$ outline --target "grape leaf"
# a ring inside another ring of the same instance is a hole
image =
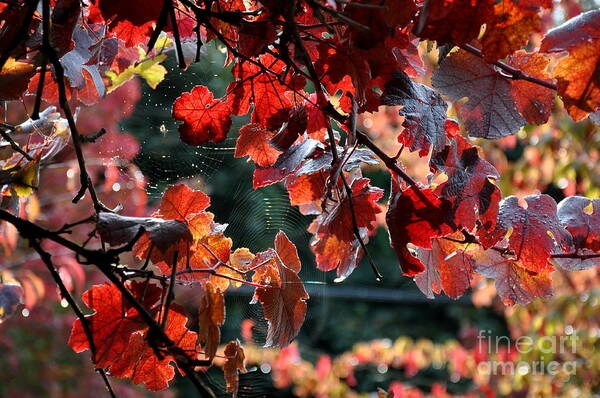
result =
[[[392,194],[386,216],[386,220],[389,232],[391,245],[395,251],[404,275],[413,276],[421,272],[425,269],[418,259],[411,254],[406,245],[410,243],[423,248],[431,248],[431,238],[444,236],[450,234],[454,229],[448,222],[448,217],[451,211],[451,203],[444,199],[438,199],[431,189],[422,189],[410,186],[403,191],[397,190]]]
[[[472,255],[473,259],[476,264],[475,271],[483,276],[494,279],[497,292],[505,305],[511,305],[515,304],[526,305],[530,303],[535,297],[547,297],[552,295],[552,281],[551,276],[552,268],[548,267],[544,269],[539,273],[533,272],[520,266],[512,260],[503,256],[499,251],[492,249],[481,250]]]
[[[441,1],[431,1],[427,2],[421,11],[418,23],[414,26],[417,35],[423,38],[437,41],[438,45],[452,43],[460,45],[467,43],[476,38],[479,34],[481,29],[481,25],[493,17],[493,10],[494,1],[490,0],[473,1],[467,0],[445,0]]]
[[[525,197],[527,208],[520,206],[518,198],[514,196],[507,197],[501,203],[497,222],[494,230],[480,237],[483,244],[488,247],[504,239],[510,229],[507,248],[514,253],[513,262],[518,262],[520,267],[534,273],[540,273],[549,268],[548,259],[553,252],[556,244],[561,248],[567,250],[572,247],[572,238],[569,232],[561,226],[557,214],[557,206],[554,200],[548,195],[538,194]]]
[[[311,249],[315,255],[315,260],[317,264],[317,268],[323,271],[327,271],[336,270],[336,282],[341,282],[351,274],[359,265],[364,253],[358,240],[346,241],[341,240],[335,235],[325,235],[321,236],[315,236],[311,241]],[[361,237],[365,243],[369,242],[366,232],[361,230]]]
[[[156,349],[149,344],[150,335],[148,331],[132,333],[126,350],[120,360],[113,363],[110,367],[111,376],[122,378],[127,377],[137,384],[144,384],[149,390],[156,391],[167,388],[175,373],[171,362],[176,362],[172,356],[163,354],[157,356]],[[172,303],[165,326],[165,333],[181,350],[188,352],[191,358],[195,357],[197,341],[197,334],[186,328],[187,318],[183,313],[183,308]]]
[[[133,240],[141,228],[146,231],[150,240],[163,252],[176,243],[181,239],[192,240],[192,235],[185,223],[179,220],[165,220],[160,218],[150,217],[127,217],[112,213],[101,212],[98,216],[97,227],[99,234],[104,241],[113,246],[128,243]]]
[[[552,260],[562,268],[568,270],[577,270],[586,269],[600,264],[600,257],[594,254],[600,252],[600,199],[590,199],[579,196],[573,196],[563,199],[558,205],[557,216],[564,228],[572,234],[575,252],[583,257],[578,258],[556,257]]]
[[[326,182],[329,177],[328,173],[319,170],[318,172],[311,174],[294,175],[287,178],[285,184],[286,189],[292,206],[298,206],[301,213],[305,215],[316,215],[322,213],[321,204],[321,200],[325,194],[326,190]]]
[[[500,178],[498,171],[488,162],[480,157],[477,148],[457,133],[451,133],[449,143],[440,151],[432,155],[430,162],[432,169],[444,172],[449,178],[435,189],[435,193],[441,198],[447,199],[451,202],[455,223],[469,230],[473,230],[479,218],[484,223],[494,224],[498,211],[498,205],[500,198],[499,189],[490,181]],[[488,229],[493,225],[487,225]]]
[[[542,124],[547,122],[552,110],[555,94],[554,90],[542,86],[522,79],[515,79],[511,81],[511,88],[512,96],[519,112],[525,118],[528,123],[538,124]],[[552,82],[546,69],[551,61],[545,56],[538,53],[527,53],[524,51],[518,51],[508,56],[508,64],[513,67],[531,76],[550,83]]]
[[[240,135],[237,141],[234,156],[237,158],[247,156],[259,166],[264,167],[272,165],[277,159],[281,152],[271,145],[269,141],[273,138],[274,133],[266,129],[261,125],[252,123],[244,126],[240,129]]]
[[[170,362],[174,360],[172,356],[163,354],[158,358],[148,335],[148,327],[139,313],[128,300],[124,299],[120,291],[115,285],[106,283],[102,285],[96,285],[84,293],[82,297],[85,304],[96,312],[86,317],[93,339],[95,354],[93,360],[97,367],[108,369],[114,377],[129,377],[136,383],[144,383],[148,389],[159,390],[167,387],[169,381],[175,376]],[[181,314],[181,309],[175,304],[171,306],[165,329],[167,336],[180,348],[191,353],[195,352],[197,335],[186,328],[187,318]],[[153,316],[157,315],[160,304],[161,290],[157,285],[134,281],[126,283],[133,295],[147,310]],[[68,344],[78,353],[91,348],[80,320],[74,321]]]
[[[517,112],[516,105],[511,94],[511,86],[508,80],[502,76],[491,66],[478,57],[462,50],[447,56],[434,73],[432,79],[433,86],[445,95],[455,101],[468,96],[468,99],[460,109],[460,114],[465,123],[466,129],[470,136],[494,139],[505,137],[513,134],[525,125],[525,119]]]
[[[299,168],[305,159],[313,154],[320,144],[318,141],[309,138],[291,147],[280,155],[275,163],[270,166],[264,167],[256,167],[254,171],[253,180],[253,188],[261,187],[281,181]]]
[[[411,151],[419,150],[419,156],[426,156],[432,146],[434,153],[439,151],[445,144],[445,125],[447,105],[439,95],[425,85],[413,83],[407,74],[401,71],[395,71],[392,79],[385,85],[382,97],[382,103],[389,106],[402,105],[399,114],[406,117],[402,125],[407,129],[398,136],[398,141],[409,147]]]
[[[352,194],[352,198],[345,196],[341,197],[339,201],[331,201],[322,214],[314,220],[309,229],[321,237],[325,235],[335,235],[340,241],[350,242],[354,240],[355,236],[352,227],[354,224],[353,218],[356,220],[356,225],[359,229],[364,228],[372,231],[376,219],[376,215],[382,211],[377,202],[383,195],[383,191],[379,188],[371,186],[369,178],[357,178],[351,182],[350,186]]]
[[[110,31],[116,34],[118,38],[124,41],[128,47],[134,46],[141,42],[146,42],[152,31],[152,24],[155,23],[159,16],[162,8],[162,2],[156,1],[148,2],[141,0],[134,0],[123,3],[117,0],[99,0],[89,5],[91,22],[110,21],[109,26]]]
[[[288,119],[289,109],[298,104],[293,103],[285,92],[302,89],[305,84],[305,78],[297,76],[290,72],[285,73],[286,65],[269,54],[259,56],[257,63],[246,61],[237,63],[233,68],[232,73],[236,79],[228,87],[227,103],[231,102],[231,112],[237,115],[243,115],[249,111],[250,105],[254,106],[251,122],[259,124],[269,130],[277,130]],[[280,75],[286,76],[281,82]],[[268,68],[271,72],[264,71],[263,68]]]
[[[246,371],[244,364],[245,356],[243,349],[238,340],[229,342],[225,347],[224,353],[226,360],[223,366],[223,370],[225,375],[226,385],[226,391],[233,393],[233,398],[237,397],[237,393],[239,387],[238,370],[242,372]]]
[[[210,204],[210,197],[200,191],[193,190],[184,184],[178,184],[169,187],[164,193],[158,213],[162,218],[169,219],[173,219],[183,221],[189,220],[191,216],[202,212],[208,208]]]
[[[576,121],[582,120],[590,114],[600,108],[600,10],[592,10],[581,14],[548,32],[542,41],[540,51],[554,53],[568,51],[569,55],[561,59],[552,71],[552,75],[558,82],[558,93],[564,101],[565,107],[572,118]]]
[[[217,143],[224,141],[232,124],[231,115],[232,111],[230,102],[223,101],[222,99],[214,99],[212,92],[205,86],[200,85],[178,97],[174,102],[172,115],[174,119],[185,122],[179,128],[181,140],[190,145],[200,145],[209,141]]]
[[[473,270],[474,262],[470,256],[465,252],[466,248],[464,244],[441,238],[432,239],[431,249],[417,248],[417,257],[425,267],[425,271],[415,275],[414,280],[421,291],[430,299],[434,299],[434,293],[439,294],[443,288],[447,296],[456,299],[461,296],[470,288]]]
[[[268,322],[268,328],[265,347],[273,346],[286,347],[295,338],[305,318],[307,307],[306,301],[309,297],[305,290],[298,273],[301,267],[296,248],[281,230],[276,236],[275,245],[275,250],[271,249],[264,252],[258,253],[251,266],[252,267],[263,263],[255,272],[252,282],[267,285],[267,287],[257,288],[252,302],[261,302],[265,318]]]
[[[520,1],[509,0],[506,0],[495,3],[494,7],[494,16],[486,22],[486,29],[485,33],[481,39],[482,51],[485,61],[491,63],[503,58],[527,44],[530,36],[534,32],[539,31],[541,18],[538,14],[537,10],[528,8],[523,6]]]
[[[205,284],[205,288],[200,298],[199,311],[199,330],[198,332],[199,342],[204,345],[204,352],[207,358],[211,360],[215,357],[220,341],[221,336],[220,327],[225,322],[225,306],[223,292],[212,283],[209,282]]]
[[[9,58],[0,72],[0,100],[3,101],[15,100],[20,99],[22,95],[27,89],[30,80],[35,74],[35,69],[34,65],[14,60],[13,58]]]

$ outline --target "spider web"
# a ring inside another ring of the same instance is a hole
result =
[[[134,161],[148,179],[147,192],[150,203],[157,204],[168,185],[183,182],[201,189],[211,196],[211,205],[208,210],[215,213],[215,221],[228,225],[225,234],[233,240],[233,248],[246,247],[254,253],[273,247],[274,236],[282,229],[297,246],[303,265],[301,276],[311,297],[305,323],[312,327],[302,329],[299,336],[303,351],[317,351],[317,347],[313,347],[324,329],[328,310],[328,302],[325,292],[327,281],[333,278],[316,268],[313,255],[308,248],[310,236],[306,231],[310,218],[302,215],[296,208],[290,205],[287,193],[280,184],[264,187],[256,190],[252,189],[252,178],[253,166],[244,159],[233,158],[238,129],[246,122],[244,117],[236,118],[228,139],[221,143],[195,147],[188,146],[179,140],[177,125],[171,116],[171,105],[178,95],[198,84],[206,84],[219,96],[225,88],[217,86],[222,80],[216,71],[222,71],[220,56],[213,52],[212,57],[192,66],[182,77],[175,66],[156,90],[145,89],[133,115],[123,123],[123,130],[132,132],[140,142],[141,152]],[[226,294],[227,319],[222,329],[222,343],[240,336],[240,320],[249,319],[253,321],[253,342],[259,346],[265,343],[267,327],[259,304],[249,304],[254,290],[243,286],[237,289],[230,289]],[[250,368],[248,373],[240,376],[240,396],[245,397],[272,395],[268,392],[273,388],[268,367]],[[224,395],[225,385],[222,373],[213,369],[204,375],[214,391]],[[181,304],[189,304],[185,300],[193,301],[193,296],[185,295]],[[212,72],[213,79],[206,77]]]

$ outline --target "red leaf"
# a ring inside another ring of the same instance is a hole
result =
[[[527,305],[537,297],[547,297],[552,295],[552,283],[551,276],[552,268],[547,268],[539,273],[532,272],[518,265],[513,261],[502,256],[501,253],[493,249],[489,249],[485,251],[481,250],[472,257],[476,263],[475,271],[486,277],[495,279],[495,285],[497,291],[505,305],[512,305],[516,303],[522,305]]]
[[[477,147],[470,145],[468,141],[458,134],[451,134],[451,138],[443,150],[432,155],[430,162],[432,169],[440,171],[447,175],[448,179],[437,187],[435,191],[439,197],[447,199],[451,202],[455,223],[471,231],[479,219],[484,225],[488,220],[491,225],[486,225],[487,229],[493,227],[498,211],[498,205],[500,198],[500,191],[490,180],[500,178],[498,171],[489,162],[479,157]]]
[[[223,366],[223,370],[225,375],[226,385],[226,391],[233,393],[233,398],[237,397],[238,387],[239,389],[238,371],[245,372],[246,370],[244,365],[245,355],[243,349],[240,345],[239,341],[235,340],[228,343],[225,348],[224,353],[226,360]]]
[[[523,6],[520,1],[508,0],[497,2],[494,6],[494,16],[485,24],[487,24],[485,33],[481,39],[483,56],[486,62],[494,62],[509,55],[514,51],[524,46],[528,43],[530,35],[534,32],[539,31],[541,19],[536,9],[529,9]]]
[[[190,145],[200,145],[209,141],[217,143],[225,140],[232,123],[231,116],[232,112],[231,103],[223,101],[222,99],[214,99],[212,92],[205,86],[197,86],[189,92],[183,94],[176,99],[173,108],[172,116],[177,120],[183,121],[185,123],[179,126],[181,140]]]
[[[446,57],[434,73],[432,79],[432,85],[443,94],[456,101],[468,96],[467,101],[460,107],[460,114],[465,123],[466,129],[470,136],[495,139],[511,135],[518,131],[526,122],[517,111],[516,106],[511,94],[511,86],[508,80],[497,72],[492,65],[487,64],[480,58],[465,51],[461,50]]]
[[[556,213],[557,209],[556,203],[549,195],[537,195],[525,196],[527,208],[521,207],[517,197],[511,196],[504,199],[501,203],[498,218],[495,229],[479,238],[487,248],[502,240],[510,229],[511,233],[508,239],[508,247],[514,254],[514,261],[518,262],[521,267],[535,273],[544,271],[550,267],[548,260],[555,248],[555,244],[564,249],[570,249],[572,245],[572,238],[568,231],[561,226]]]
[[[145,331],[132,334],[127,349],[120,360],[111,365],[110,372],[112,376],[121,378],[128,377],[135,383],[140,384],[144,383],[147,388],[153,391],[161,390],[168,387],[169,381],[173,379],[175,372],[171,363],[176,361],[172,356],[163,354],[159,358],[156,354],[156,350],[151,345],[149,333]],[[182,314],[183,309],[172,303],[165,326],[165,333],[179,348],[190,353],[191,358],[196,351],[197,334],[189,330],[186,326],[188,320],[186,316]]]
[[[542,124],[547,122],[552,110],[555,94],[553,90],[525,80],[519,79],[515,79],[511,81],[511,88],[512,96],[516,103],[517,109],[529,123],[538,124]],[[508,64],[526,74],[551,83],[551,80],[546,70],[550,60],[542,54],[534,53],[527,53],[524,51],[518,51],[508,57]]]
[[[490,19],[493,14],[493,10],[494,0],[488,0],[474,1],[468,0],[441,0],[426,3],[427,5],[421,12],[420,18],[417,23],[417,35],[423,38],[437,41],[439,45],[450,43],[459,45],[467,43],[476,38],[479,34],[481,29],[481,25]]]
[[[406,245],[410,243],[423,248],[431,248],[431,238],[444,236],[453,232],[455,228],[448,224],[448,219],[451,209],[451,203],[444,199],[440,199],[429,189],[421,189],[414,187],[410,187],[402,191],[396,191],[391,198],[386,218],[390,236],[390,242],[396,253],[403,273],[408,276],[413,276],[421,272],[425,269],[418,259],[411,254]]]
[[[244,126],[240,130],[240,135],[237,141],[234,156],[237,158],[247,156],[258,165],[264,167],[271,165],[276,161],[281,152],[273,147],[270,142],[274,135],[274,133],[266,129],[262,126],[258,124],[249,124]]]
[[[273,165],[266,167],[256,167],[254,171],[253,180],[253,188],[261,187],[281,181],[299,168],[307,157],[311,156],[320,144],[318,141],[311,139],[305,139],[305,140],[291,147],[279,156],[277,160]]]
[[[551,30],[543,39],[540,50],[542,52],[559,52],[568,51],[569,55],[561,59],[552,71],[552,75],[558,82],[558,93],[563,100],[568,112],[576,122],[583,119],[600,108],[600,47],[600,10],[592,10],[578,16]]]
[[[96,349],[94,361],[98,367],[107,368],[120,360],[122,353],[126,351],[132,333],[145,328],[145,324],[136,310],[132,308],[128,301],[123,300],[121,293],[115,285],[106,283],[102,285],[95,285],[81,296],[86,307],[96,310],[94,314],[86,317],[89,321]],[[75,320],[68,344],[78,353],[90,348],[89,343],[79,320]],[[151,283],[145,297],[145,305],[152,306],[160,296],[160,289]],[[140,298],[143,290],[139,288],[141,284],[135,283],[129,286],[137,290]]]
[[[162,8],[162,2],[154,1],[135,0],[124,2],[116,0],[99,0],[90,5],[90,18],[95,22],[99,22],[101,16],[106,21],[110,21],[109,26],[110,30],[126,43],[129,48],[147,40],[152,31],[152,24],[155,23],[159,16]]]
[[[320,214],[322,210],[321,207],[321,200],[325,194],[326,188],[326,181],[328,177],[328,173],[320,171],[313,174],[305,174],[297,176],[289,176],[285,184],[290,200],[291,206],[298,206],[301,213],[306,215],[311,214]]]
[[[315,260],[317,264],[317,268],[323,271],[330,271],[335,269],[337,277],[336,282],[340,282],[349,276],[359,265],[364,253],[357,238],[351,241],[343,241],[332,234],[331,235],[315,236],[311,242],[311,249],[315,255]],[[366,233],[361,235],[365,243],[368,239]]]
[[[562,268],[568,270],[580,270],[589,268],[600,265],[600,256],[594,256],[594,254],[600,252],[600,199],[590,199],[578,196],[573,196],[564,199],[558,205],[557,215],[561,223],[573,237],[574,247],[580,258],[554,257],[553,261]]]
[[[268,328],[265,347],[273,346],[286,347],[295,338],[305,318],[307,307],[306,301],[309,297],[305,290],[298,273],[301,267],[295,246],[281,230],[277,235],[275,243],[276,249],[270,249],[264,252],[258,253],[251,267],[266,262],[266,263],[257,269],[253,278],[253,282],[268,285],[269,287],[256,289],[253,301],[259,301],[263,307],[264,316],[268,323]]]
[[[129,377],[136,383],[144,383],[150,390],[159,390],[167,387],[169,382],[174,376],[174,371],[170,362],[174,361],[172,356],[163,354],[159,359],[148,335],[148,328],[141,316],[121,294],[120,290],[113,284],[95,285],[82,295],[85,305],[95,310],[94,314],[86,316],[93,339],[95,350],[94,362],[98,368],[108,369],[114,377]],[[197,334],[186,329],[187,318],[181,314],[181,309],[176,305],[172,305],[166,322],[165,333],[181,349],[192,353],[196,351]],[[139,282],[126,283],[133,295],[154,317],[158,312],[161,291],[158,286]],[[90,346],[80,320],[75,320],[68,344],[78,353],[90,348]]]
[[[353,213],[356,221],[356,225],[359,229],[364,228],[372,231],[376,219],[376,215],[382,211],[377,202],[383,195],[383,190],[369,185],[370,181],[368,178],[358,178],[351,182],[352,197],[351,199],[344,195],[338,202],[333,202],[331,207],[328,207],[318,218],[313,221],[313,225],[309,229],[314,230],[319,237],[326,235],[335,235],[340,241],[350,242],[354,240],[355,236],[353,230]]]
[[[557,215],[560,222],[573,237],[573,242],[576,248],[586,248],[595,251],[600,251],[600,199],[590,199],[579,196],[574,196],[563,199],[558,205],[557,210]]]
[[[228,102],[231,102],[231,112],[237,115],[243,115],[249,111],[250,105],[254,106],[251,121],[259,124],[269,130],[277,130],[286,120],[289,113],[289,109],[295,105],[285,93],[288,91],[301,90],[305,84],[304,78],[299,78],[290,71],[286,71],[286,65],[281,61],[275,59],[270,53],[259,57],[257,64],[247,61],[237,63],[231,72],[237,80],[228,85]],[[283,82],[279,81],[280,76],[285,76]]]
[[[434,293],[439,294],[442,288],[447,296],[456,299],[461,296],[470,288],[474,262],[465,251],[464,245],[442,238],[432,239],[432,249],[417,248],[417,257],[425,267],[425,271],[416,275],[414,278],[415,282],[421,291],[430,299],[434,299]]]
[[[205,288],[200,299],[199,310],[199,342],[204,344],[204,353],[209,360],[212,360],[216,354],[220,341],[221,334],[220,327],[225,322],[225,306],[223,293],[210,282],[205,284]]]
[[[196,191],[183,184],[177,184],[169,187],[164,193],[158,213],[163,219],[173,219],[183,221],[189,221],[190,216],[204,211],[210,204],[210,199],[207,195],[200,191]]]
[[[411,151],[419,150],[419,156],[426,156],[432,146],[434,154],[442,149],[446,140],[445,125],[447,105],[439,95],[426,86],[412,82],[405,72],[398,71],[394,73],[393,79],[386,84],[382,97],[382,103],[389,106],[401,105],[400,115],[405,116],[403,125],[407,130],[398,136],[398,141],[409,147]]]

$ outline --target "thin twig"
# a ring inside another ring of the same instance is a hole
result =
[[[41,107],[43,92],[45,81],[45,77],[47,69],[47,57],[43,56],[42,66],[40,72],[36,94],[35,102],[31,117],[32,120],[36,120],[39,119],[39,114]]]
[[[501,61],[491,63],[511,75],[511,78],[517,80],[525,80],[530,82],[547,88],[553,90],[557,90],[556,84],[537,78],[527,74],[522,71],[511,66]],[[460,48],[480,58],[484,58],[483,57],[482,51],[469,44],[465,44],[460,46]]]
[[[63,111],[68,122],[77,159],[80,172],[80,182],[81,186],[77,194],[71,202],[76,203],[84,196],[86,190],[89,191],[96,212],[107,211],[111,211],[99,201],[90,176],[87,171],[85,160],[81,145],[81,136],[77,128],[66,94],[64,70],[57,53],[50,41],[50,0],[42,0],[42,46],[44,54],[47,56],[54,69],[59,95],[59,103]]]
[[[85,316],[63,282],[51,259],[51,255],[42,248],[39,242],[35,239],[30,239],[30,244],[38,254],[48,269],[55,282],[59,288],[61,295],[67,302],[79,320],[88,341],[91,353],[92,363],[96,364],[96,347],[93,338],[93,334],[91,329],[89,320]],[[98,368],[95,370],[98,371],[101,376],[109,394],[112,398],[116,397],[104,369]]]
[[[10,144],[11,148],[20,154],[28,160],[33,162],[34,158],[21,148],[10,136],[7,132],[0,128],[0,135]]]

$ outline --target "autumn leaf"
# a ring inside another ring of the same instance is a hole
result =
[[[383,190],[376,187],[371,186],[369,178],[357,178],[350,183],[352,197],[343,196],[336,202],[332,201],[330,206],[315,220],[309,229],[315,231],[318,236],[330,235],[334,235],[340,240],[348,242],[354,240],[354,232],[352,227],[356,221],[356,228],[365,228],[369,230],[373,229],[377,214],[382,211],[377,202],[383,195]]]
[[[239,386],[238,371],[245,372],[246,370],[244,364],[245,357],[243,349],[237,339],[228,343],[224,349],[224,353],[226,360],[223,367],[226,383],[226,391],[233,393],[233,397],[236,398]]]
[[[551,267],[543,269],[540,273],[533,272],[520,266],[514,261],[503,256],[499,251],[492,249],[482,250],[472,255],[473,260],[476,264],[475,271],[483,276],[494,279],[497,292],[505,305],[511,305],[515,304],[526,305],[530,303],[535,297],[547,297],[552,295],[552,285],[551,274],[553,270]]]
[[[30,79],[35,75],[35,65],[18,61],[10,57],[0,72],[0,101],[7,101],[20,99],[23,94],[27,89]]]
[[[425,85],[412,82],[406,73],[396,70],[392,79],[386,85],[382,97],[382,103],[389,106],[402,105],[399,114],[406,117],[402,125],[407,129],[398,136],[398,141],[408,147],[412,151],[418,150],[420,156],[426,156],[432,147],[434,153],[439,151],[444,145],[446,140],[445,131],[445,125],[447,105],[439,95]]]
[[[467,245],[443,238],[432,238],[431,249],[417,248],[417,257],[425,267],[425,271],[418,274],[414,277],[415,282],[419,288],[428,298],[433,299],[435,294],[439,294],[443,289],[447,296],[456,299],[461,296],[470,288],[474,263],[473,259],[466,253]]]
[[[225,320],[225,305],[222,291],[220,290],[211,283],[206,283],[205,288],[200,298],[199,311],[199,328],[198,335],[200,343],[204,344],[204,352],[207,358],[211,360],[215,357],[220,341],[221,334],[220,329]]]
[[[150,237],[145,235],[140,238],[134,247],[134,252],[138,258],[145,258],[149,257],[164,270],[169,270],[177,251],[178,268],[187,265],[191,254],[191,249],[199,239],[205,238],[212,233],[215,228],[213,221],[214,217],[212,213],[203,211],[210,205],[210,198],[201,191],[195,191],[183,184],[177,184],[169,187],[164,193],[160,207],[154,216],[162,219],[182,222],[191,234],[191,239],[180,239],[176,244],[168,246],[162,251],[159,247],[155,249]],[[202,268],[207,267],[204,263]]]
[[[457,132],[449,134],[452,138],[442,150],[432,155],[430,161],[431,168],[442,172],[447,176],[447,180],[436,187],[435,192],[440,198],[446,199],[452,203],[452,211],[454,216],[455,224],[463,227],[470,231],[476,226],[478,220],[489,229],[495,224],[501,194],[499,190],[491,181],[498,179],[500,175],[494,166],[479,156],[478,148],[473,146]]]
[[[275,163],[266,167],[256,167],[253,176],[253,187],[254,189],[275,183],[281,181],[298,169],[306,158],[313,154],[320,144],[318,141],[309,138],[294,145],[280,155]]]
[[[260,302],[263,308],[264,316],[268,323],[268,327],[265,347],[275,346],[284,347],[290,344],[297,334],[306,316],[308,295],[298,274],[301,266],[295,246],[281,230],[276,236],[275,248],[257,254],[251,267],[264,263],[261,267],[256,269],[252,282],[267,285],[256,289],[253,302]]]
[[[231,73],[237,79],[228,86],[227,102],[231,104],[231,114],[242,115],[248,113],[250,105],[254,106],[251,118],[251,122],[259,124],[269,130],[275,131],[286,121],[289,114],[289,109],[296,105],[284,94],[288,91],[298,90],[303,88],[305,84],[304,78],[296,76],[290,71],[284,74],[286,65],[269,54],[265,54],[260,56],[256,63],[248,61],[236,63]],[[282,81],[278,80],[280,74],[287,77]],[[266,68],[272,72],[262,71]]]
[[[175,361],[171,355],[164,354],[159,358],[148,335],[148,326],[138,311],[122,295],[120,290],[113,284],[96,285],[82,295],[85,305],[94,310],[94,314],[85,317],[93,338],[93,346],[95,350],[93,357],[94,362],[98,368],[109,369],[112,376],[122,378],[126,377],[139,384],[144,383],[146,387],[154,391],[166,388],[175,373],[170,362]],[[197,335],[186,328],[187,318],[182,313],[182,309],[174,304],[169,312],[164,333],[181,349],[192,353],[196,351]],[[157,285],[134,281],[126,283],[132,294],[152,316],[157,316],[161,291]],[[74,322],[68,344],[78,353],[90,348],[90,344],[81,322],[78,318]]]
[[[441,1],[429,1],[421,11],[418,21],[415,25],[415,33],[419,36],[423,38],[437,41],[440,44],[454,43],[459,45],[467,43],[476,38],[480,34],[481,26],[493,17],[494,7],[493,9],[494,1],[490,0],[484,0],[475,2],[468,0],[445,0]]]
[[[113,246],[131,242],[141,230],[148,232],[148,237],[157,248],[163,252],[175,244],[181,239],[192,240],[192,236],[186,224],[179,220],[165,220],[160,218],[148,217],[127,217],[112,213],[101,212],[98,216],[97,226],[98,232],[104,241]]]
[[[467,97],[469,99],[460,107],[460,116],[464,121],[468,134],[473,137],[479,137],[494,139],[505,137],[513,134],[525,125],[525,120],[518,112],[511,93],[511,86],[508,80],[497,72],[492,65],[487,64],[480,58],[463,50],[451,54],[442,61],[439,68],[433,73],[432,82],[434,87],[454,101]]]
[[[408,243],[424,248],[431,248],[431,238],[444,236],[449,234],[455,230],[448,218],[451,213],[451,203],[444,199],[440,199],[429,189],[422,189],[412,186],[402,191],[398,190],[392,195],[386,217],[391,244],[395,251],[404,275],[413,276],[425,270],[425,268],[417,258],[411,254],[407,247]]]
[[[486,22],[486,29],[485,33],[481,39],[482,51],[485,61],[491,63],[503,58],[527,44],[532,33],[537,32],[540,28],[541,18],[536,9],[530,9],[521,5],[521,2],[512,0],[504,0],[494,4],[494,15],[490,20]]]
[[[168,187],[162,198],[160,207],[158,211],[159,215],[165,219],[171,219],[183,221],[189,221],[193,215],[200,213],[207,209],[210,204],[210,198],[201,191],[193,190],[184,184],[179,184]]]
[[[582,120],[600,107],[600,10],[592,10],[581,14],[548,32],[541,43],[540,51],[548,53],[561,53],[568,50],[569,55],[561,59],[553,69],[552,75],[558,82],[558,93],[564,101],[565,107],[572,118],[576,121]]]
[[[274,135],[272,131],[267,130],[262,126],[258,124],[249,124],[244,126],[240,130],[240,135],[237,141],[234,156],[237,158],[247,156],[259,166],[264,167],[272,165],[277,159],[281,152],[271,145],[270,142]]]
[[[579,196],[572,196],[564,199],[558,204],[557,213],[558,218],[562,226],[572,235],[575,252],[580,257],[556,257],[566,253],[559,251],[552,260],[562,268],[570,271],[590,268],[600,264],[600,256],[595,256],[596,253],[600,252],[600,199],[590,199]]]
[[[542,124],[547,122],[551,114],[554,101],[555,93],[552,89],[531,82],[523,79],[515,79],[511,81],[511,92],[519,113],[525,118],[528,123],[537,124]],[[547,68],[551,60],[544,55],[537,53],[528,53],[524,51],[518,51],[508,56],[508,64],[513,67],[531,76],[552,84]]]
[[[541,273],[550,267],[548,260],[556,246],[568,251],[572,246],[572,238],[569,232],[561,226],[557,214],[557,204],[549,195],[538,194],[525,197],[527,208],[520,206],[517,196],[509,196],[501,202],[495,230],[479,237],[485,247],[490,247],[497,242],[502,241],[509,232],[507,249],[511,250],[514,255],[514,262],[518,262],[520,267],[534,273]]]
[[[212,92],[205,86],[196,86],[194,89],[179,96],[174,102],[172,115],[174,119],[185,122],[179,128],[181,140],[186,143],[192,145],[200,145],[209,141],[217,143],[225,140],[232,123],[231,117],[232,111],[232,103],[219,99],[214,99]]]
[[[110,374],[115,377],[123,378],[127,377],[137,384],[144,384],[149,390],[156,391],[167,388],[175,373],[172,363],[176,361],[172,356],[163,354],[158,356],[155,349],[152,345],[150,333],[146,331],[132,334],[128,346],[121,359],[110,366]],[[190,358],[195,359],[197,340],[197,334],[189,330],[186,326],[188,318],[183,314],[183,308],[173,303],[170,308],[165,326],[165,333],[176,346],[185,352],[189,353]]]
[[[336,282],[341,282],[351,274],[359,265],[364,253],[357,238],[349,242],[339,239],[336,235],[332,235],[315,236],[311,241],[311,249],[315,255],[315,259],[318,269],[325,271],[336,270]],[[368,239],[366,232],[360,235],[365,243]]]
[[[152,2],[148,3],[142,0],[136,0],[125,3],[115,0],[99,0],[90,5],[90,19],[94,22],[106,21],[110,21],[109,28],[114,33],[130,47],[135,45],[140,42],[146,42],[152,30],[152,25],[158,18],[162,8],[162,2]]]

